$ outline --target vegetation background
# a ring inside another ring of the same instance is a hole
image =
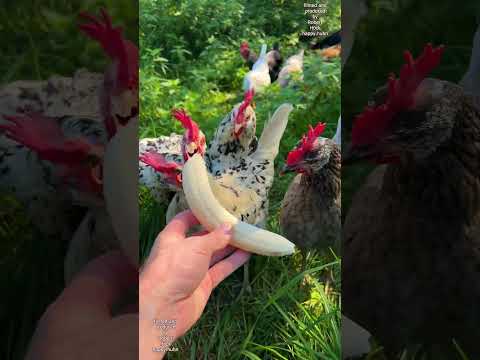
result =
[[[183,131],[170,115],[172,108],[185,108],[206,134],[209,139],[221,119],[243,98],[242,81],[248,69],[239,53],[241,41],[248,41],[252,50],[258,53],[262,42],[270,47],[277,41],[285,58],[292,55],[307,45],[299,42],[299,34],[307,29],[302,1],[256,0],[235,0],[231,1],[209,0],[140,0],[141,93],[140,138],[155,137]],[[250,262],[252,291],[237,299],[242,280],[242,270],[238,271],[216,289],[200,322],[176,344],[180,351],[167,354],[172,359],[340,359],[340,260],[332,256],[310,253],[307,258],[306,272],[300,270],[301,254],[286,258],[271,258],[254,256]],[[274,83],[264,94],[256,94],[257,135],[261,134],[264,122],[281,103],[289,102],[295,105],[276,162],[277,171],[287,155],[310,125],[320,121],[327,122],[326,136],[333,136],[340,110],[340,61],[326,62],[316,53],[307,52],[305,59],[305,79],[284,90]],[[141,192],[141,254],[146,257],[157,234],[164,226],[164,212],[167,204],[156,204],[144,188]],[[278,218],[279,205],[293,176],[278,177],[278,170],[270,197],[269,229],[279,233]],[[318,3],[328,3],[328,13],[322,28],[332,32],[340,29],[340,0],[325,0]],[[329,296],[325,293],[322,277],[328,264],[333,268],[336,280]]]
[[[38,1],[21,0],[13,2],[3,2],[0,8],[0,36],[2,40],[0,67],[0,85],[18,80],[44,80],[53,75],[72,76],[76,70],[83,67],[91,71],[102,72],[108,60],[98,45],[79,32],[77,26],[80,22],[78,15],[82,10],[97,15],[100,8],[105,7],[112,18],[114,25],[120,25],[124,28],[127,38],[135,42],[138,42],[138,1],[126,0],[60,0]],[[34,228],[26,216],[22,205],[8,193],[0,192],[0,321],[0,360],[24,359],[25,351],[39,317],[64,288],[63,273],[63,263],[67,244],[60,241],[45,240]],[[80,220],[83,209],[77,209]]]

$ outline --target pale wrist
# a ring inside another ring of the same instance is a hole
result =
[[[166,352],[170,350],[172,345],[178,337],[177,328],[177,322],[173,305],[165,306],[156,305],[156,309],[162,309],[159,311],[154,311],[149,305],[141,305],[139,313],[139,327],[140,335],[139,352],[141,360],[161,359],[165,356]]]

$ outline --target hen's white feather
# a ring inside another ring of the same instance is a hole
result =
[[[338,120],[337,125],[336,132],[333,138],[332,139],[341,149],[341,115]]]

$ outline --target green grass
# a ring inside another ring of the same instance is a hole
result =
[[[244,74],[248,71],[239,54],[238,47],[242,40],[248,40],[253,49],[258,49],[263,39],[270,44],[277,40],[287,57],[299,50],[297,33],[303,24],[302,2],[262,1],[233,1],[228,4],[232,16],[215,18],[199,15],[193,20],[197,33],[190,33],[190,23],[185,22],[188,13],[187,2],[194,9],[199,6],[198,14],[204,14],[206,3],[211,5],[211,12],[217,11],[215,0],[181,1],[177,8],[170,0],[160,4],[154,1],[143,0],[140,17],[140,41],[142,45],[140,137],[167,135],[173,132],[181,133],[182,129],[170,116],[171,108],[184,107],[210,139],[220,120],[243,98],[241,87]],[[340,359],[340,260],[321,254],[309,253],[306,262],[305,272],[301,272],[301,253],[293,256],[284,258],[253,257],[250,261],[250,276],[252,291],[237,299],[243,279],[242,269],[236,272],[215,290],[200,321],[176,344],[180,351],[167,354],[169,359]],[[255,96],[257,120],[257,137],[261,134],[265,122],[280,104],[290,101],[295,107],[280,146],[280,153],[276,160],[276,176],[270,194],[268,229],[279,233],[278,215],[282,199],[293,176],[277,176],[287,154],[295,145],[309,125],[320,121],[327,122],[326,136],[333,136],[340,110],[340,60],[331,63],[323,62],[316,54],[308,53],[305,62],[305,80],[296,82],[296,88],[280,89],[276,83],[269,87],[266,92]],[[142,188],[140,201],[141,211],[141,256],[146,257],[155,237],[164,225],[165,205],[156,205],[146,190]],[[326,296],[322,280],[328,268],[332,268],[335,276],[332,292]],[[339,28],[339,9],[332,9],[329,31]],[[173,23],[169,16],[177,16]],[[210,37],[204,35],[208,27]]]

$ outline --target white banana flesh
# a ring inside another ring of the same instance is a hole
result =
[[[294,244],[285,238],[277,234],[257,227],[241,221],[231,214],[223,207],[215,197],[210,187],[208,175],[205,163],[201,155],[195,154],[185,163],[182,174],[183,190],[190,209],[202,225],[207,231],[212,231],[223,223],[231,224],[233,233],[231,243],[234,246],[239,248],[256,254],[270,256],[279,256],[290,255],[294,253],[295,248]]]

